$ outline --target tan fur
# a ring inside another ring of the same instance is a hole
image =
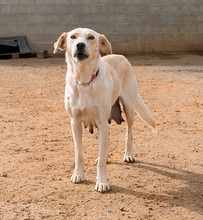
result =
[[[143,120],[156,131],[156,125],[141,97],[138,92],[137,81],[132,67],[128,60],[123,55],[108,55],[101,58],[100,53],[112,54],[111,45],[105,36],[98,33],[90,29],[83,28],[79,28],[67,33],[63,33],[54,45],[54,54],[58,49],[66,51],[67,73],[66,78],[65,101],[65,106],[67,111],[71,117],[71,124],[75,148],[75,168],[70,181],[77,183],[84,181],[84,169],[82,149],[82,123],[91,130],[95,125],[98,129],[98,137],[99,153],[97,161],[97,178],[95,190],[104,192],[110,189],[107,179],[106,163],[108,155],[108,140],[109,136],[108,127],[108,120],[111,113],[111,109],[118,98],[121,100],[126,117],[127,126],[124,156],[124,161],[129,162],[134,162],[132,150],[132,128],[136,111]],[[98,76],[95,75],[99,69]],[[121,111],[118,106],[119,113]]]

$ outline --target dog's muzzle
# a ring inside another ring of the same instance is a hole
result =
[[[88,58],[89,57],[87,53],[86,52],[86,47],[85,43],[78,43],[76,46],[76,52],[74,56],[75,57],[80,61],[82,61]]]

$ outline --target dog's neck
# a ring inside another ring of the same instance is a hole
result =
[[[76,84],[81,85],[88,85],[95,80],[99,72],[99,59],[97,58],[98,59],[89,60],[85,61],[77,62],[71,59],[68,59],[66,60],[68,68],[68,72],[73,74],[72,75],[72,76]]]
[[[87,86],[91,84],[97,77],[99,73],[99,69],[98,69],[95,75],[92,75],[90,81],[86,83],[83,83],[77,80],[75,80],[75,83],[82,86]]]

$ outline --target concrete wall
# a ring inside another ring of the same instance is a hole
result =
[[[203,51],[203,0],[0,0],[0,36],[7,36],[26,35],[30,46],[33,51],[42,50],[47,49],[50,53],[53,49],[53,44],[58,37],[62,32],[71,30],[77,27],[88,27],[105,34],[112,44],[114,52],[121,53],[151,52],[170,51]]]

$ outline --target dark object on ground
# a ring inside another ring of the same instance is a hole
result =
[[[29,48],[26,36],[15,36],[13,37],[4,37],[0,38],[0,58],[2,59],[11,58],[15,58],[15,56],[11,55],[16,53],[20,55],[18,56],[28,56],[31,52],[30,48]]]

